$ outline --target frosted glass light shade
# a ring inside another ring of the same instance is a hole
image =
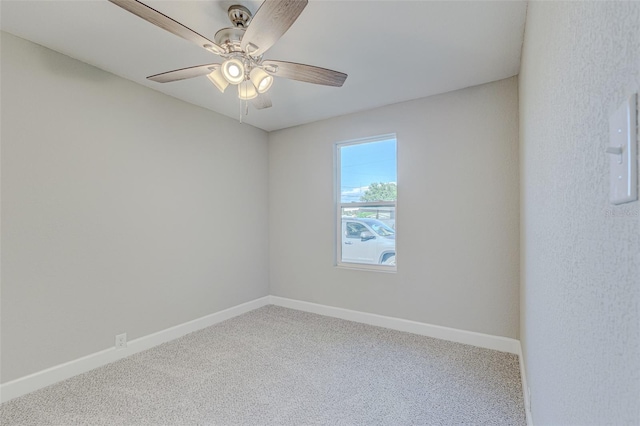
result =
[[[240,84],[244,79],[244,72],[245,72],[243,64],[239,59],[233,58],[225,61],[222,65],[221,71],[224,77],[229,83],[234,84]]]
[[[253,99],[257,96],[257,92],[255,87],[250,80],[247,80],[238,85],[238,95],[241,100],[248,100]]]
[[[224,77],[222,73],[220,68],[216,68],[213,72],[207,75],[208,78],[223,94],[225,90],[228,87],[229,83]]]
[[[273,82],[273,77],[265,72],[263,69],[255,67],[251,70],[250,74],[250,78],[253,84],[256,88],[258,93],[265,93],[271,86]]]

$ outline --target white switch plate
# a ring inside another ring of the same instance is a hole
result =
[[[609,150],[613,151],[617,149],[620,153],[609,152],[610,162],[610,203],[615,204],[621,204],[637,200],[638,196],[637,184],[638,180],[637,161],[637,131],[636,94],[633,94],[621,107],[612,114],[609,121],[610,127],[610,141]]]

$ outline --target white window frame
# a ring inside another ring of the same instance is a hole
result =
[[[336,214],[334,222],[335,224],[335,266],[341,268],[392,273],[397,272],[397,260],[395,265],[383,265],[347,262],[342,262],[342,211],[343,207],[371,207],[394,206],[397,218],[398,206],[398,201],[387,201],[348,203],[343,203],[341,197],[341,148],[346,146],[377,142],[394,139],[396,143],[396,171],[397,169],[397,161],[398,141],[396,133],[389,134],[344,141],[335,143],[334,148],[334,161],[335,167],[334,180],[334,205]],[[398,241],[396,234],[395,251],[397,257],[398,247]]]

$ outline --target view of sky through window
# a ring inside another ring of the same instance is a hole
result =
[[[396,139],[391,139],[374,142],[349,145],[342,146],[340,150],[341,156],[340,184],[341,198],[341,203],[360,202],[361,198],[373,183],[397,183],[396,148]]]

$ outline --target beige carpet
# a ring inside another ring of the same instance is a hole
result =
[[[0,406],[1,425],[183,425],[438,425],[483,424],[525,425],[525,418],[517,356],[273,306],[267,306],[6,403]]]

